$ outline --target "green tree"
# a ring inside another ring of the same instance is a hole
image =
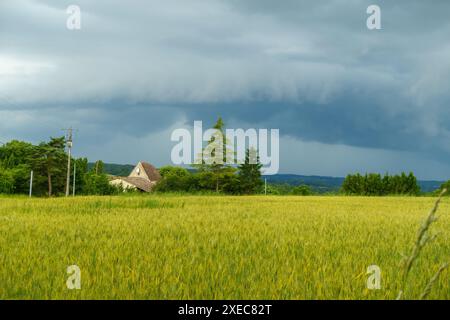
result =
[[[417,195],[421,192],[416,178],[412,172],[407,175],[403,172],[399,175],[392,176],[385,174],[382,178],[380,174],[372,173],[362,176],[358,173],[354,175],[347,175],[342,185],[341,189],[343,193],[353,195],[365,195],[370,196],[395,195],[399,194],[406,195]]]
[[[224,122],[220,116],[213,128],[215,131],[208,143],[208,145],[202,151],[202,153],[199,158],[193,166],[195,168],[200,172],[210,174],[203,174],[200,178],[201,184],[210,185],[203,180],[207,177],[211,178],[213,182],[215,191],[218,192],[221,190],[221,181],[226,175],[235,173],[236,169],[227,164],[227,159],[233,158],[234,156],[233,152],[229,146],[229,143],[226,138],[224,130]]]
[[[169,166],[166,166],[159,169],[160,175],[161,175],[161,179],[155,187],[155,191],[165,192],[188,191],[191,187],[190,182],[191,184],[191,178],[190,180],[191,173],[187,170],[185,168]]]
[[[29,188],[30,166],[30,157],[34,148],[36,147],[31,144],[21,141],[13,140],[0,147],[0,165],[3,169],[7,169],[12,176],[14,181],[13,193],[27,193]]]
[[[343,193],[350,195],[360,195],[364,194],[365,190],[364,189],[364,178],[358,173],[354,175],[350,174],[346,176],[343,183],[341,188]]]
[[[382,179],[380,174],[372,173],[368,174],[366,174],[364,178],[364,195],[371,196],[380,196],[384,194]]]
[[[261,171],[262,165],[260,161],[259,156],[257,152],[254,148],[250,148],[246,150],[245,162],[238,166],[238,176],[240,188],[242,193],[247,194],[253,194],[258,192],[261,188],[263,184],[261,177]]]
[[[75,185],[75,193],[78,194],[87,194],[84,189],[85,189],[86,176],[88,172],[88,159],[86,158],[78,158],[80,159],[76,159],[73,161],[75,168],[76,166]],[[74,178],[73,175],[73,171],[72,169],[71,178],[72,183]]]
[[[417,179],[414,175],[413,172],[410,172],[406,180],[407,186],[407,194],[412,195],[416,195],[420,194],[420,187],[418,184]]]
[[[13,168],[9,169],[13,177],[14,181],[14,193],[19,194],[24,194],[28,193],[29,189],[30,177],[30,170],[31,172],[29,165],[25,164],[19,164]]]
[[[220,178],[221,184],[221,191],[227,194],[240,194],[242,191],[239,178],[235,173],[236,172],[226,172],[221,174]]]
[[[67,156],[64,151],[65,147],[65,140],[64,136],[59,138],[52,138],[49,142],[40,144],[35,148],[33,150],[30,161],[33,170],[42,175],[46,176],[48,188],[48,196],[52,196],[56,192],[63,192],[65,185],[65,174],[67,167]]]
[[[105,174],[97,174],[94,172],[88,172],[85,176],[84,182],[83,193],[90,195],[111,195],[119,193],[119,188],[112,186],[109,182],[108,176]]]
[[[159,169],[159,172],[162,178],[164,178],[170,176],[175,176],[181,178],[189,175],[190,174],[188,170],[184,168],[180,167],[170,166],[164,166]]]
[[[32,152],[33,148],[36,148],[32,144],[21,141],[13,140],[0,147],[0,161],[4,168],[10,169],[22,164],[29,164],[28,160]]]
[[[14,179],[12,173],[7,169],[0,167],[0,194],[9,194],[13,193],[14,189]]]

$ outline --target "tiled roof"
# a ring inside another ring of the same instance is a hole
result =
[[[152,190],[151,189],[155,183],[152,182],[144,178],[136,177],[121,177],[119,178],[133,185],[137,188],[141,190],[146,192],[150,192]]]
[[[161,177],[158,170],[152,165],[146,162],[141,161],[141,163],[145,171],[145,172],[151,181],[158,181],[162,178]]]

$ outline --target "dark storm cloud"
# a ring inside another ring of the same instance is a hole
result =
[[[43,138],[64,125],[78,126],[87,150],[94,137],[106,140],[114,136],[123,144],[125,140],[155,135],[178,123],[189,125],[196,119],[210,123],[220,114],[232,126],[279,128],[282,135],[306,142],[346,146],[377,150],[406,151],[427,156],[444,163],[450,161],[450,78],[449,1],[378,1],[382,11],[382,30],[370,31],[366,28],[366,9],[373,1],[360,0],[340,1],[261,0],[119,1],[3,1],[0,5],[0,134],[5,137]],[[65,27],[67,15],[64,10],[71,4],[80,5],[82,12],[82,30],[69,32]],[[167,136],[159,138],[160,143],[171,144]]]

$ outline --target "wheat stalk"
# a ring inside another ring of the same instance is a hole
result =
[[[426,219],[419,229],[417,237],[411,252],[410,256],[406,258],[404,263],[403,270],[402,285],[397,297],[397,301],[403,298],[407,283],[408,277],[414,263],[417,259],[424,246],[435,239],[436,235],[429,236],[428,232],[432,223],[437,220],[436,213],[443,196],[448,191],[445,188],[440,194],[433,207],[428,215]],[[431,288],[438,278],[441,273],[445,270],[448,264],[444,264],[438,271],[430,280],[424,291],[421,296],[424,298],[428,295]]]
[[[449,264],[448,263],[444,263],[430,280],[426,287],[425,288],[419,299],[422,300],[426,298],[429,294],[434,284],[437,280],[442,272],[447,268],[448,268]]]

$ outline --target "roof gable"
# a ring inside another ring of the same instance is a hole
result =
[[[158,170],[152,165],[146,162],[140,161],[133,170],[130,174],[129,177],[135,177],[147,179],[153,182],[160,181],[161,177]]]

